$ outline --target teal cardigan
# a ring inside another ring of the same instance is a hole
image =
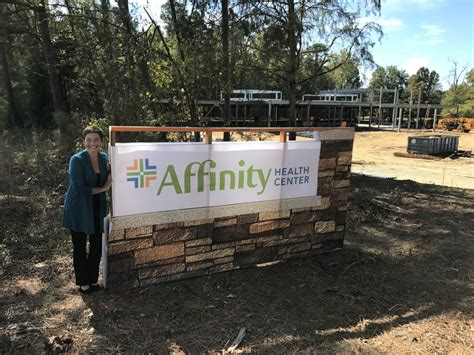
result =
[[[95,234],[94,218],[93,214],[92,189],[96,184],[96,176],[88,152],[84,150],[70,157],[68,167],[68,171],[70,178],[69,186],[67,192],[64,206],[63,227],[73,230],[77,232],[82,232],[90,235]],[[107,166],[108,158],[106,153],[99,152],[100,186],[103,186],[107,180]],[[106,193],[100,193],[100,231],[103,231],[103,220],[107,213]]]

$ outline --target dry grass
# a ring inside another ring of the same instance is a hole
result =
[[[4,256],[0,279],[0,352],[88,351],[97,352],[220,352],[233,341],[241,327],[246,327],[247,335],[239,348],[240,352],[312,352],[373,353],[444,352],[473,353],[474,266],[473,251],[474,191],[428,185],[407,181],[396,181],[357,176],[353,178],[345,248],[341,251],[293,261],[264,268],[254,268],[116,293],[104,292],[88,296],[79,296],[73,283],[70,250],[67,234],[60,230],[61,201],[51,193],[57,186],[57,181],[43,180],[47,176],[38,174],[38,184],[2,193],[2,252]],[[60,196],[64,190],[63,186],[56,190]],[[19,167],[12,162],[13,171]]]

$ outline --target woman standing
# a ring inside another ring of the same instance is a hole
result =
[[[73,262],[76,280],[80,292],[86,294],[99,290],[98,279],[100,259],[101,260],[103,220],[107,213],[106,198],[105,192],[110,188],[112,180],[109,171],[107,154],[100,151],[104,140],[104,135],[100,127],[88,126],[83,130],[84,150],[72,156],[69,161],[68,170],[70,181],[64,206],[63,227],[68,228],[71,233],[73,245]],[[87,240],[89,240],[89,253],[87,253]]]

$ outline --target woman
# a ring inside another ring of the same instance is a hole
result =
[[[98,280],[99,268],[102,247],[101,236],[103,229],[103,221],[107,211],[105,192],[110,188],[112,180],[109,172],[107,154],[100,151],[103,144],[104,134],[99,127],[89,126],[84,129],[83,135],[85,150],[73,155],[69,161],[68,172],[70,176],[70,181],[64,207],[63,226],[71,231],[73,246],[73,260],[76,282],[81,293],[86,294],[99,290]],[[86,246],[89,238],[89,252],[87,255]]]

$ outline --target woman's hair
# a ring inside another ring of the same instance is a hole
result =
[[[85,139],[86,135],[91,133],[95,133],[99,135],[102,142],[104,139],[104,134],[102,130],[99,127],[95,126],[88,126],[84,129],[83,134],[83,139]]]

